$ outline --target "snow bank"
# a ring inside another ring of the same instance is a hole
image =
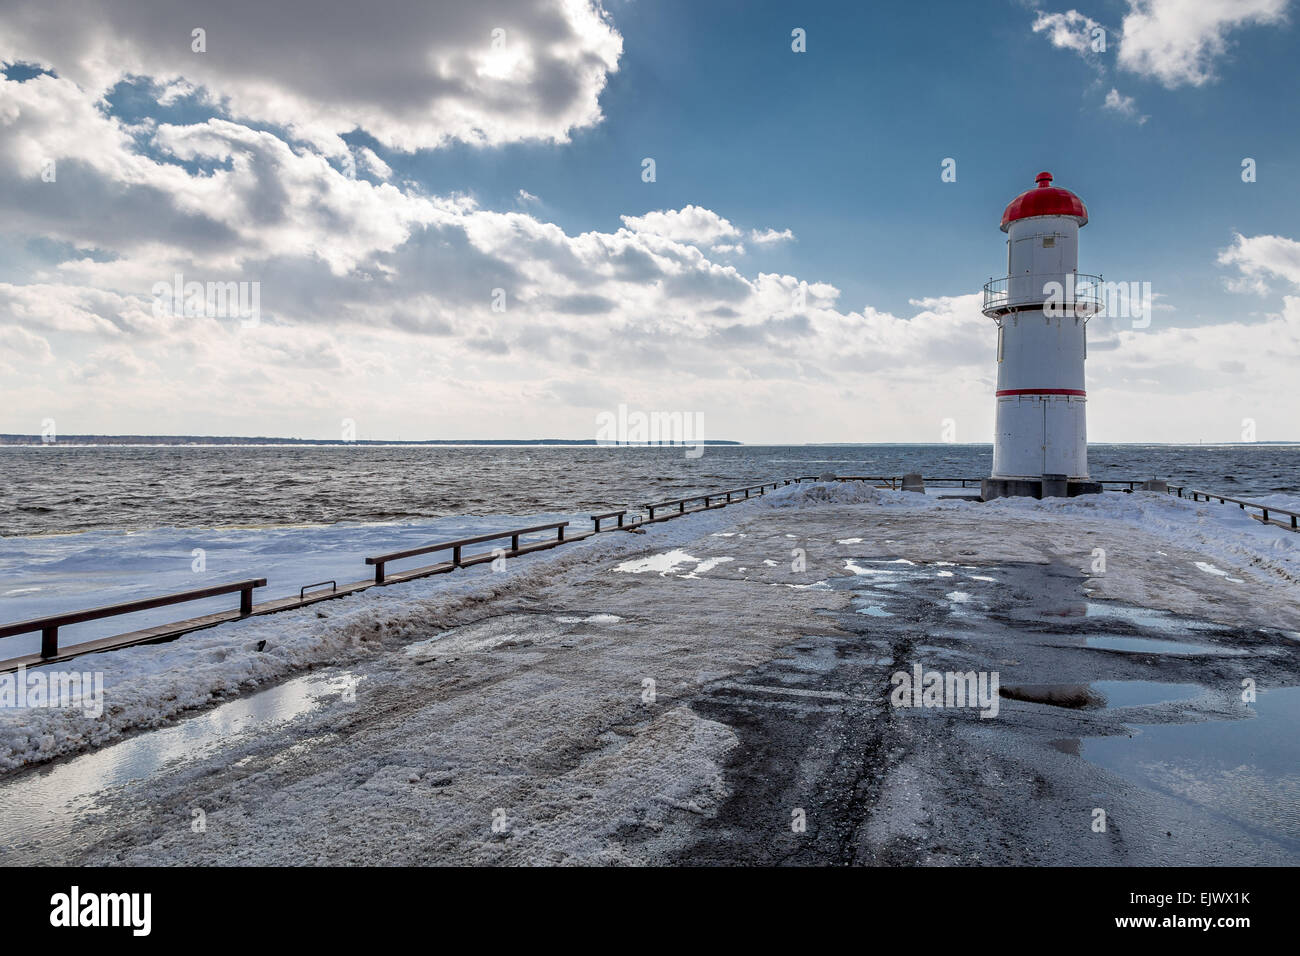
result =
[[[841,505],[861,504],[890,505],[924,504],[926,495],[881,489],[862,481],[808,483],[808,482],[782,487],[763,496],[762,502],[771,508],[814,507],[830,504]]]
[[[763,497],[769,507],[781,508],[863,504],[879,507],[929,509],[935,511],[981,509],[999,513],[1014,512],[1038,520],[1054,520],[1064,516],[1084,517],[1139,529],[1204,554],[1218,564],[1257,575],[1273,582],[1300,583],[1300,533],[1260,522],[1235,505],[1192,500],[1164,493],[1113,491],[1064,499],[1000,498],[988,503],[953,498],[941,500],[926,495],[876,488],[864,482],[814,483],[786,486]],[[1288,495],[1272,495],[1251,499],[1300,512],[1300,501]]]
[[[1002,511],[1011,510],[1038,516],[1078,516],[1113,522],[1147,531],[1212,558],[1217,562],[1277,582],[1300,583],[1300,534],[1276,526],[1263,524],[1235,505],[1192,501],[1167,494],[1152,492],[1106,492],[1102,494],[1063,499],[1044,499],[1006,498],[971,506]]]

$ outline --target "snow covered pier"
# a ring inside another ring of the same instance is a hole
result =
[[[101,718],[54,709],[0,710],[0,863],[198,863],[1300,863],[1300,763],[1294,731],[1300,689],[1300,551],[1291,532],[1248,519],[1238,508],[1149,492],[978,504],[873,488],[867,483],[804,483],[770,492],[746,509],[704,509],[624,535],[603,534],[492,568],[487,564],[193,634],[181,641],[82,659],[107,678]]]

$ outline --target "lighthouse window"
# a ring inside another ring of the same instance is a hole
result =
[[[1051,248],[1055,246],[1055,236],[1047,236],[1043,238],[1043,242],[1042,244],[1044,248]]]
[[[998,327],[997,348],[997,360],[1000,364],[1003,360],[1004,355],[1003,334],[1003,328],[1000,324]]]

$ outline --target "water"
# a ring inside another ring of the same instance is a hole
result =
[[[1081,756],[1145,787],[1170,794],[1254,832],[1272,837],[1294,848],[1300,847],[1300,739],[1294,731],[1300,718],[1300,687],[1261,690],[1257,701],[1236,720],[1215,720],[1184,724],[1137,725],[1133,737],[1117,736],[1085,739]]]
[[[1243,656],[1250,653],[1243,649],[1159,639],[1103,635],[1085,637],[1086,646],[1100,649],[1131,653],[1152,654],[1169,654],[1183,656]]]
[[[211,756],[251,736],[263,733],[323,706],[354,686],[356,679],[349,671],[340,671],[297,678],[249,696],[225,703],[206,713],[22,775],[0,787],[0,863],[14,847],[64,843],[75,825],[85,824],[101,813],[100,798],[105,792],[180,765]]]
[[[898,474],[915,469],[929,476],[978,477],[990,473],[992,448],[984,445],[708,446],[700,458],[688,459],[681,448],[619,448],[536,446],[56,446],[0,446],[0,537],[113,529],[134,530],[164,527],[267,527],[347,521],[374,522],[456,515],[566,513],[608,509],[799,474]],[[1300,446],[1220,446],[1092,445],[1088,455],[1093,478],[1136,479],[1157,476],[1231,495],[1300,494]]]
[[[1203,694],[1204,690],[1198,684],[1148,681],[1144,680],[1108,680],[1093,682],[1089,687],[1104,700],[1106,706],[1113,708],[1144,707],[1193,699]]]

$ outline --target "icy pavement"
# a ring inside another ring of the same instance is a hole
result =
[[[1300,759],[1295,724],[1300,673],[1295,552],[1282,531],[1158,495],[1108,495],[1095,502],[977,504],[819,484],[626,534],[603,535],[542,555],[390,588],[96,659],[109,678],[109,709],[94,730],[61,713],[0,712],[0,737],[11,765],[97,747],[0,776],[0,863],[577,863],[1140,864],[1300,862]],[[890,702],[896,674],[923,671],[998,673],[1002,691],[994,716],[973,708],[909,708]]]

